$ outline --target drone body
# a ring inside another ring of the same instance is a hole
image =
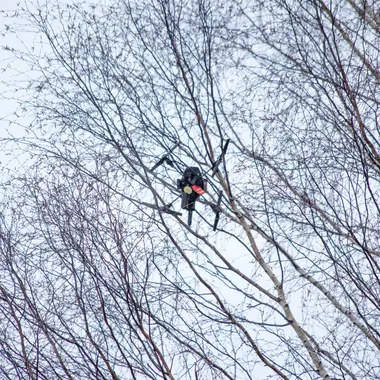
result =
[[[188,224],[191,225],[192,217],[192,213],[195,209],[195,203],[198,198],[206,192],[207,183],[205,179],[202,178],[200,169],[197,167],[187,167],[184,171],[181,179],[177,179],[177,187],[181,192],[181,208],[188,211]]]
[[[192,220],[192,214],[195,209],[195,203],[200,196],[206,193],[207,189],[207,180],[205,179],[206,173],[202,175],[200,168],[188,166],[182,173],[182,177],[177,180],[177,188],[181,193],[181,208],[188,211],[188,225],[191,226]],[[180,144],[178,141],[166,154],[159,159],[159,161],[149,170],[153,171],[163,164],[165,163],[172,167],[178,162],[171,159],[170,156],[172,153]],[[217,203],[215,204],[209,204],[214,212],[215,214],[215,219],[213,229],[215,231],[219,222],[221,209],[221,203],[223,195],[223,191],[221,189],[218,194]],[[219,167],[223,160],[227,150],[230,140],[227,139],[222,149],[222,152],[218,159],[214,162],[211,168],[213,178],[219,171]],[[161,207],[145,204],[150,207],[159,209],[161,211],[173,215],[180,216],[181,213],[171,210],[174,201]]]

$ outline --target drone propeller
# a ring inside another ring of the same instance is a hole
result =
[[[218,159],[215,162],[212,166],[212,175],[210,176],[214,177],[216,173],[217,173],[219,169],[218,168],[222,161],[224,156],[225,156],[228,146],[230,142],[230,139],[227,139],[225,144],[222,150],[222,152]]]
[[[165,163],[172,167],[174,167],[174,161],[169,158],[170,153],[180,145],[180,142],[177,142],[166,154],[159,159],[159,161],[149,170],[153,171],[156,169],[161,165]]]
[[[213,231],[216,231],[217,227],[220,217],[220,208],[223,192],[221,189],[219,192],[217,203],[217,204],[212,206],[213,210],[214,211],[216,215],[215,214],[215,219],[213,227]]]

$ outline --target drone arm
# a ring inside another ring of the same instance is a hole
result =
[[[180,142],[177,142],[173,147],[169,149],[168,153],[165,154],[151,169],[151,171],[153,171],[163,164],[166,163],[170,166],[174,167],[174,161],[170,159],[169,158],[170,153],[172,153],[180,144]]]
[[[222,152],[218,159],[215,162],[212,167],[212,177],[214,177],[216,173],[217,173],[219,169],[218,170],[220,163],[221,165],[222,160],[226,153],[228,146],[230,142],[230,139],[227,139],[225,144],[222,150]]]
[[[223,157],[226,153],[228,146],[230,142],[230,139],[227,139],[222,151],[222,155]]]
[[[213,208],[216,215],[215,214],[215,219],[213,227],[213,231],[216,231],[218,223],[220,219],[220,208],[223,192],[221,189],[219,192],[217,203]]]
[[[182,214],[182,213],[172,210],[167,206],[164,206],[159,208],[160,211],[168,214],[171,215],[181,216]]]
[[[149,170],[154,171],[156,169],[165,162],[166,158],[165,156],[163,157]]]
[[[210,176],[214,177],[218,171],[219,170],[218,168],[221,162],[221,158],[220,156],[214,164],[212,168],[212,175]]]
[[[181,216],[182,214],[182,213],[172,210],[169,208],[173,205],[172,204],[168,204],[163,206],[158,206],[158,205],[145,202],[139,202],[146,207],[163,212],[164,213],[168,213],[166,214]]]
[[[174,151],[180,144],[180,142],[178,142],[170,149],[169,150],[170,153]]]
[[[220,219],[220,214],[221,213],[217,212],[214,223],[213,227],[213,231],[216,231],[218,223]]]

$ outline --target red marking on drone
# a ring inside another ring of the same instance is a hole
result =
[[[190,187],[198,194],[201,195],[203,195],[205,192],[200,186],[194,185]]]

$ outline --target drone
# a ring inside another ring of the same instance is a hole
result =
[[[207,184],[206,173],[202,174],[200,167],[188,166],[183,170],[181,179],[177,179],[176,186],[180,192],[181,202],[181,208],[188,211],[188,225],[191,226],[193,213],[195,210],[196,201],[207,192]],[[166,164],[174,168],[176,161],[171,158],[172,152],[181,144],[178,141],[174,146],[165,153],[155,164],[150,170],[152,172],[162,165]],[[209,204],[216,215],[213,226],[213,231],[216,231],[220,218],[222,195],[223,197],[223,191],[219,190],[216,204]],[[226,153],[230,140],[231,139],[227,139],[222,149],[222,152],[218,159],[214,162],[210,170],[212,171],[211,177],[213,177],[218,173],[220,164],[221,164]],[[150,204],[145,204],[148,206],[157,209],[162,212],[181,217],[182,213],[172,210],[172,208],[174,201],[161,207]]]

